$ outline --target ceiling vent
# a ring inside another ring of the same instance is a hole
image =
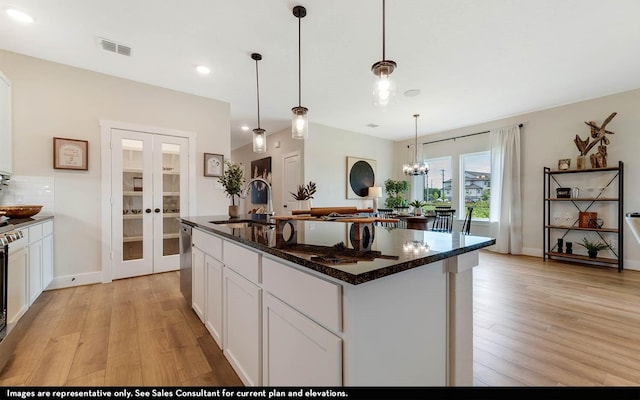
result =
[[[126,56],[131,56],[131,47],[123,45],[107,39],[99,38],[100,47],[104,50],[120,54]]]

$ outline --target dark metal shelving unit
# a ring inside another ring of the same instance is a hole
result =
[[[548,167],[544,167],[543,180],[544,191],[543,198],[543,260],[554,259],[585,264],[608,265],[615,265],[620,273],[623,269],[624,231],[623,227],[624,219],[623,205],[624,183],[624,162],[619,161],[617,167],[575,170],[552,170]],[[588,228],[576,226],[578,219],[571,225],[560,225],[551,223],[551,210],[553,203],[571,202],[579,211],[587,211],[601,203],[608,202],[617,202],[617,227]],[[560,237],[564,238],[571,231],[586,231],[595,232],[603,241],[608,242],[603,235],[617,235],[617,248],[610,251],[616,258],[608,258],[602,257],[592,258],[579,254],[568,254],[556,251],[557,246],[551,243],[551,230],[565,231]],[[617,184],[618,192],[618,197],[601,197],[602,192],[594,197],[562,198],[552,197],[556,194],[551,191],[557,187],[563,187],[556,178],[557,175],[599,173],[608,171],[616,172],[605,187],[605,189]]]

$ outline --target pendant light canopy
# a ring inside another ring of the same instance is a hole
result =
[[[255,60],[256,68],[256,76],[257,98],[257,115],[258,127],[255,129],[253,129],[253,151],[256,153],[263,153],[267,151],[266,139],[266,135],[265,130],[260,128],[260,113],[259,90],[258,61],[262,59],[261,54],[257,53],[251,53],[251,58]]]
[[[299,72],[298,77],[298,84],[299,88],[298,93],[298,106],[292,108],[293,117],[292,120],[292,137],[295,139],[306,139],[308,136],[308,108],[301,106],[301,38],[301,19],[306,16],[306,9],[302,6],[295,6],[293,9],[293,14],[298,20],[298,68]]]
[[[383,9],[383,27],[382,60],[377,62],[372,65],[371,70],[375,76],[373,86],[373,104],[377,107],[383,107],[387,106],[395,95],[395,84],[390,76],[397,66],[396,62],[385,58],[386,51],[385,40],[386,33],[385,30],[385,21],[386,17],[385,6],[385,0],[382,1]]]
[[[415,134],[414,151],[413,164],[403,164],[403,171],[405,175],[425,175],[429,170],[429,165],[418,160],[418,153],[417,130],[417,119],[419,116],[419,114],[414,114],[413,116],[415,119]]]

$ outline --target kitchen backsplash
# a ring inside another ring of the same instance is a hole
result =
[[[18,205],[22,204],[29,205],[43,205],[41,213],[54,214],[54,177],[28,176],[19,176],[13,175],[9,183],[8,188],[4,188],[0,193],[0,204],[5,205]]]

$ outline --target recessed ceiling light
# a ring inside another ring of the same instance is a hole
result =
[[[407,97],[413,97],[418,96],[421,92],[421,90],[419,89],[411,89],[406,91],[405,90],[404,95]]]
[[[18,21],[25,23],[30,23],[34,22],[34,18],[22,11],[15,9],[10,8],[6,10],[6,13],[10,16]]]
[[[249,127],[245,125],[244,125],[241,127],[242,131],[248,131],[249,129]]]
[[[210,69],[207,67],[203,65],[200,65],[196,67],[196,69],[199,73],[204,74],[208,74],[210,73]]]
[[[379,125],[374,123],[368,123],[366,126],[370,128],[375,128],[379,127]]]

